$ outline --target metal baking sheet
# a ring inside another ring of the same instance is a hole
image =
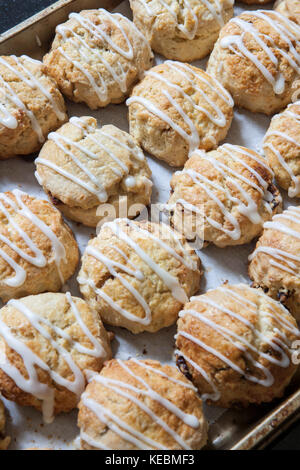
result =
[[[224,410],[205,406],[205,412],[210,424],[208,449],[230,449],[234,450],[262,448],[300,417],[300,371],[294,378],[282,399],[267,405],[259,406],[252,406],[245,410]],[[40,59],[47,50],[54,36],[55,26],[66,20],[70,12],[84,9],[101,7],[112,10],[115,6],[117,11],[130,17],[129,1],[107,0],[60,0],[24,22],[0,36],[0,55],[18,54],[26,54]],[[11,449],[22,449],[30,447],[39,447],[59,449],[71,449],[78,432],[76,425],[76,411],[69,414],[59,416],[52,425],[44,426],[39,413],[29,408],[22,408],[5,400],[9,414],[8,421],[8,432],[12,438]],[[206,271],[199,292],[216,287],[226,280],[233,283],[240,282],[250,283],[247,273],[247,257],[253,251],[254,243],[240,247],[220,249],[211,246],[203,250],[199,255]],[[113,346],[115,356],[126,360],[130,356],[147,357],[171,363],[173,359],[175,326],[154,334],[142,334],[135,336],[124,330],[109,328],[115,332],[116,336]],[[33,159],[29,157],[0,162],[0,190],[3,191],[17,187],[41,198],[46,197],[35,179]],[[235,109],[235,117],[226,141],[235,144],[247,146],[255,150],[260,150],[262,139],[269,123],[269,117]],[[67,102],[69,115],[94,115],[102,125],[112,123],[128,132],[127,110],[125,105],[112,105],[100,110],[91,112],[85,105],[76,105]],[[149,156],[149,161],[153,174],[154,189],[153,202],[167,202],[169,193],[169,182],[173,169]],[[76,236],[81,252],[83,251],[90,237],[95,235],[93,230],[68,221]],[[79,295],[75,277],[67,284],[73,295]],[[285,207],[289,204],[296,204],[284,195]],[[245,9],[238,6],[234,9],[236,15]],[[194,63],[204,69],[205,60]],[[160,63],[163,58],[157,57],[155,62]],[[257,5],[246,9],[258,9]]]

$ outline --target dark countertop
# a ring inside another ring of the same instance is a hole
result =
[[[1,13],[0,18],[0,34],[10,28],[46,7],[56,2],[52,0],[0,0],[0,9]],[[267,448],[274,450],[300,450],[300,424],[299,422],[294,425],[271,445]]]

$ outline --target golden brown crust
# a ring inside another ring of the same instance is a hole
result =
[[[277,0],[274,5],[274,9],[291,20],[295,22],[300,25],[300,1],[298,0]]]
[[[249,270],[249,276],[252,280],[255,287],[260,287],[269,295],[273,298],[281,301],[297,319],[300,319],[300,212],[300,208],[294,208],[290,208],[274,218],[272,224],[265,227],[263,232],[256,245],[256,248],[250,259]]]
[[[135,333],[144,331],[155,332],[174,323],[182,306],[181,302],[175,299],[163,280],[137,253],[134,248],[116,236],[109,226],[103,225],[98,236],[89,242],[88,247],[96,250],[107,259],[119,264],[132,272],[125,272],[117,265],[112,266],[116,272],[122,274],[122,278],[129,282],[130,288],[135,290],[144,300],[150,309],[150,317],[151,321],[147,324],[143,324],[140,319],[145,319],[146,313],[145,309],[132,292],[127,289],[111,270],[98,259],[86,252],[83,256],[81,269],[78,278],[82,295],[92,308],[99,312],[103,321],[111,325],[124,327]],[[166,226],[145,222],[131,222],[130,227],[125,219],[119,219],[117,226],[125,233],[158,265],[160,269],[171,275],[188,297],[198,291],[201,276],[200,261],[195,253],[181,236],[181,248],[176,239],[170,236]],[[122,309],[137,317],[138,321],[124,317],[124,312],[118,312],[94,291],[96,290],[86,282],[91,282]],[[139,231],[140,228],[158,237],[179,255],[185,259],[186,265],[154,240]],[[143,276],[138,278],[132,270],[141,272]]]
[[[121,15],[113,15],[101,9],[99,10],[85,10],[80,13],[80,17],[73,16],[65,23],[57,27],[57,33],[50,52],[44,58],[44,63],[47,71],[57,82],[63,94],[73,101],[86,103],[92,109],[106,106],[110,103],[121,103],[128,95],[133,85],[137,82],[140,75],[151,66],[153,55],[148,43],[129,20]],[[126,57],[126,53],[130,52],[128,42],[132,48],[132,57]],[[106,39],[105,34],[117,47],[113,47]],[[102,28],[100,34],[97,28],[100,24]],[[117,50],[118,49],[125,51],[125,55]],[[120,84],[115,80],[119,76]],[[126,73],[125,81],[121,78]]]
[[[0,255],[0,296],[5,302],[11,298],[18,298],[26,295],[49,291],[58,291],[62,286],[61,274],[64,282],[73,275],[79,260],[79,253],[77,244],[71,229],[65,224],[59,211],[46,201],[35,198],[25,193],[20,193],[19,197],[25,208],[29,209],[30,215],[26,217],[13,192],[8,192],[1,195],[1,204],[11,216],[10,223],[5,214],[0,210],[0,235],[5,237],[19,249],[28,256],[36,259],[37,255],[32,252],[30,247],[22,237],[23,232],[28,236],[35,246],[44,256],[46,265],[41,266],[32,264],[30,260],[26,259],[3,239],[0,240],[0,249],[25,273],[25,281],[13,286],[6,283],[15,276],[16,272],[11,263],[10,264]],[[56,262],[56,250],[49,237],[31,221],[31,213],[49,228],[64,248],[65,252],[65,259],[59,259],[59,271]],[[6,202],[3,196],[7,198],[21,210],[17,211]]]
[[[134,99],[145,99],[165,114],[179,128],[192,138],[192,133],[196,132],[199,136],[199,149],[210,150],[216,147],[219,141],[225,138],[232,121],[233,111],[229,102],[230,98],[223,95],[226,93],[216,81],[202,70],[187,64],[176,63],[165,63],[157,66],[150,70],[146,76],[134,89],[131,97],[133,101],[129,102],[129,113],[130,133],[144,149],[159,159],[166,161],[170,166],[182,166],[186,161],[191,150],[187,139],[171,126],[169,122],[154,114],[145,106]],[[208,115],[212,115],[216,119],[216,105],[224,117],[224,126],[216,124]],[[175,107],[166,93],[176,102]],[[158,80],[157,75],[163,78]],[[171,87],[165,80],[171,83]],[[182,91],[178,91],[179,86]]]
[[[272,300],[259,289],[252,289],[242,284],[231,286],[225,284],[222,288],[212,290],[203,295],[195,297],[186,305],[178,322],[177,349],[177,363],[183,373],[187,375],[198,389],[202,396],[208,399],[208,403],[223,407],[246,406],[252,403],[258,404],[270,401],[281,396],[289,383],[297,368],[291,361],[291,351],[287,348],[279,348],[275,345],[280,343],[283,337],[286,344],[290,347],[300,334],[295,320],[279,303]],[[280,362],[285,353],[289,359],[289,363],[282,362],[282,367],[270,361],[264,354]],[[184,334],[188,334],[195,338],[196,343]],[[189,360],[194,361],[197,367],[191,364]],[[286,328],[284,322],[291,327]],[[229,361],[234,364],[235,370]]]
[[[51,323],[53,327],[48,329],[53,339],[71,355],[72,359],[82,372],[88,370],[99,372],[103,365],[104,361],[111,358],[110,338],[103,326],[97,314],[91,310],[85,302],[81,299],[74,297],[72,299],[80,314],[82,320],[96,340],[104,347],[104,357],[97,357],[78,350],[75,343],[92,350],[94,346],[81,327],[65,294],[55,293],[47,293],[34,296],[29,296],[19,300],[22,304],[40,317]],[[38,331],[25,315],[13,305],[8,304],[0,310],[1,322],[8,326],[15,337],[17,337],[47,365],[49,369],[68,381],[74,380],[75,376],[63,355],[54,346],[42,333]],[[70,411],[77,406],[78,398],[74,393],[51,378],[49,372],[36,365],[36,369],[39,381],[54,390],[54,415]],[[43,403],[32,394],[21,389],[7,373],[0,367],[0,391],[6,398],[15,402],[22,406],[33,406],[40,411]],[[7,361],[17,368],[24,378],[28,379],[28,370],[21,355],[16,350],[9,346],[0,332],[0,352],[6,356]],[[60,328],[65,334],[70,336],[71,343],[55,332],[55,328]]]
[[[0,94],[1,102],[9,116],[16,120],[12,127],[8,127],[0,122],[0,159],[7,159],[19,155],[27,155],[37,151],[41,148],[42,143],[34,127],[39,127],[43,138],[45,139],[49,132],[55,130],[67,120],[66,107],[62,96],[58,89],[54,80],[46,75],[44,67],[41,62],[30,59],[25,56],[15,59],[14,56],[2,56],[0,59],[0,75],[5,83],[0,85]],[[53,104],[39,86],[30,86],[28,82],[33,83],[34,79],[51,97]],[[34,78],[29,77],[22,67],[25,67]],[[57,107],[59,114],[56,114],[54,107]],[[23,81],[22,74],[28,81]],[[33,118],[30,117],[30,113],[33,113]],[[1,118],[3,118],[2,111]]]
[[[221,23],[225,24],[233,15],[233,2],[230,0],[220,0],[218,3],[214,0],[208,0],[207,5],[203,2],[196,0],[189,0],[187,9],[185,4],[177,0],[168,0],[164,5],[162,1],[154,0],[147,2],[147,9],[145,3],[140,0],[130,0],[130,5],[133,11],[133,17],[136,25],[149,41],[153,50],[169,59],[190,62],[204,57],[211,51],[220,31]]]
[[[100,374],[100,378],[116,380],[133,387],[145,390],[144,386],[138,381],[137,377],[146,382],[157,394],[170,402],[185,413],[190,414],[197,418],[200,426],[196,429],[189,426],[171,412],[159,402],[141,394],[133,393],[131,389],[119,388],[121,392],[125,392],[134,397],[150,410],[157,417],[156,421],[136,403],[118,393],[118,389],[113,392],[110,387],[106,387],[94,380],[88,386],[84,396],[97,402],[116,417],[112,422],[118,424],[119,418],[138,433],[138,440],[144,437],[155,442],[164,449],[179,450],[184,448],[159,424],[158,419],[160,419],[185,442],[189,449],[198,450],[205,445],[207,438],[207,425],[202,410],[202,403],[194,390],[181,385],[142,366],[149,366],[176,381],[180,381],[189,387],[189,383],[174,367],[163,365],[156,361],[149,360],[133,362],[132,360],[126,361],[111,360],[107,363]],[[78,424],[82,431],[95,440],[99,447],[122,450],[137,450],[142,448],[123,438],[98,419],[91,409],[86,406],[83,397],[79,406],[79,413]],[[87,443],[82,436],[81,443],[82,449],[96,449]],[[149,445],[149,440],[147,446],[144,442],[145,449],[153,448],[158,449],[155,445]],[[133,376],[123,369],[122,364],[134,374]]]
[[[244,244],[249,242],[261,233],[263,223],[271,218],[273,213],[281,212],[281,197],[277,189],[272,183],[272,173],[265,165],[263,158],[253,151],[243,147],[226,144],[208,153],[194,153],[186,163],[183,171],[175,173],[171,180],[171,195],[169,201],[170,208],[172,215],[171,219],[174,226],[177,230],[184,233],[188,239],[194,239],[196,235],[203,241],[213,243],[220,247]],[[257,222],[252,219],[253,211],[248,212],[242,209],[241,204],[251,204],[256,210]],[[268,200],[271,192],[273,200],[269,208],[265,205]],[[246,201],[244,193],[247,195],[248,203]]]
[[[258,12],[245,12],[230,21],[222,28],[218,40],[210,57],[207,69],[208,73],[216,77],[233,96],[235,104],[254,112],[261,112],[269,115],[279,111],[291,102],[294,90],[293,85],[299,78],[299,74],[295,68],[291,66],[291,61],[295,61],[295,55],[300,53],[300,30],[295,23],[289,21],[276,12],[270,11],[260,11]],[[242,49],[235,45],[231,40],[235,36],[242,44]],[[284,82],[284,88],[279,87],[278,77]],[[286,28],[285,34],[280,34],[280,28]],[[241,20],[246,23],[242,26],[236,22]],[[290,43],[285,39],[288,35],[291,39]],[[266,17],[254,16],[257,14],[261,16],[262,12]],[[259,43],[258,34],[264,46]],[[255,34],[248,32],[250,27]],[[253,60],[248,56],[252,54],[254,56]],[[289,61],[285,58],[289,55]],[[294,55],[292,48],[296,51]],[[280,48],[283,52],[279,52]]]
[[[300,101],[290,105],[281,113],[273,117],[266,135],[264,139],[263,149],[270,165],[280,186],[289,192],[289,197],[300,197]]]
[[[103,218],[107,204],[111,205],[110,209],[114,208],[115,217],[119,217],[119,207],[122,201],[126,199],[129,210],[135,204],[146,206],[150,203],[152,188],[151,171],[141,149],[136,144],[129,134],[112,125],[107,125],[97,130],[97,120],[91,117],[83,117],[76,121],[72,121],[64,125],[43,147],[36,162],[37,166],[38,179],[51,200],[55,200],[55,206],[67,216],[74,220],[89,226],[95,227]],[[42,163],[38,162],[42,159],[51,165],[55,165],[63,172],[69,173],[71,177],[79,179],[81,185]],[[99,188],[103,188],[107,198],[105,202],[101,203],[96,193],[100,193]],[[87,173],[91,173],[98,183],[98,188],[95,184]],[[126,182],[133,180],[132,186],[127,187]],[[70,145],[70,140],[74,145]],[[79,160],[79,165],[75,162]]]
[[[10,437],[6,436],[5,435],[5,427],[6,421],[5,414],[5,410],[3,402],[2,402],[0,398],[0,450],[6,450],[8,447],[10,443]]]

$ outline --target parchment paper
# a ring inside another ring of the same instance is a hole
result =
[[[76,425],[77,412],[58,416],[52,425],[44,425],[41,418],[41,414],[30,408],[20,407],[4,399],[8,412],[7,432],[12,438],[10,449],[24,449],[33,447],[59,449],[73,449],[73,441],[80,431]],[[209,246],[201,251],[200,256],[205,271],[201,284],[199,293],[218,286],[226,280],[232,283],[244,282],[250,284],[247,274],[247,259],[254,247],[254,242],[245,246],[219,249],[213,246]],[[121,359],[126,359],[132,356],[140,358],[150,358],[158,360],[164,363],[173,363],[175,325],[154,334],[145,333],[134,335],[124,329],[108,327],[116,335],[112,345],[114,356]],[[260,152],[262,141],[271,119],[261,114],[256,114],[235,108],[233,123],[225,141],[234,144],[241,145]],[[35,166],[31,158],[18,158],[0,162],[0,192],[18,188],[35,196],[46,199],[45,194],[34,177]],[[128,132],[127,109],[125,105],[112,105],[97,111],[92,111],[84,105],[78,105],[68,102],[69,117],[88,115],[96,117],[101,125],[111,123]],[[174,170],[154,158],[147,156],[153,175],[152,179],[154,184],[152,202],[167,203],[169,196],[169,182]],[[90,238],[96,234],[94,230],[67,220],[75,235],[82,254]],[[205,412],[209,421],[213,422],[222,414],[223,410],[212,407],[205,406]],[[116,10],[132,19],[128,1],[124,1]],[[67,286],[73,295],[79,295],[75,274]],[[286,206],[296,204],[282,192]],[[246,9],[240,6],[235,6],[235,16]],[[206,60],[193,63],[205,69]],[[156,64],[164,60],[160,57],[156,57]],[[247,9],[259,9],[258,4]]]

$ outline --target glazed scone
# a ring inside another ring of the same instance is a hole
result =
[[[233,0],[207,0],[207,3],[200,0],[163,0],[130,0],[130,5],[132,9],[134,22],[138,28],[145,36],[148,39],[153,50],[169,59],[190,62],[204,57],[210,53],[219,34],[221,28],[233,15]]]
[[[145,150],[159,159],[166,161],[170,166],[182,166],[194,150],[198,148],[209,150],[215,148],[220,140],[224,139],[230,127],[233,116],[233,102],[231,97],[228,93],[217,81],[202,70],[187,64],[171,61],[167,61],[146,72],[145,78],[135,87],[131,96],[127,101],[129,108],[129,115],[130,133]]]
[[[8,447],[10,443],[10,437],[6,436],[5,435],[5,429],[6,421],[5,414],[5,410],[3,402],[2,402],[0,398],[0,450],[6,450]]]
[[[270,401],[281,396],[297,369],[297,365],[292,360],[294,342],[299,340],[300,336],[296,321],[288,311],[279,303],[270,298],[259,289],[254,289],[242,284],[232,286],[226,284],[199,296],[193,297],[180,314],[176,339],[177,348],[176,353],[178,367],[187,378],[191,380],[197,388],[202,398],[210,404],[227,408],[238,406],[247,406],[252,403],[259,404]]]
[[[289,197],[300,197],[300,101],[299,101],[288,106],[282,113],[275,115],[272,119],[268,130],[264,139],[263,150],[274,173],[278,184],[288,192]]]
[[[162,365],[158,361],[132,359],[127,361],[115,360],[109,361],[98,375],[93,376],[79,403],[79,411],[78,424],[80,428],[80,441],[82,450],[151,450],[200,450],[207,442],[207,424],[202,411],[202,403],[193,385],[178,372],[174,366]]]
[[[105,361],[111,358],[110,337],[104,328],[98,315],[90,309],[82,299],[73,297],[69,294],[55,293],[47,293],[11,300],[0,311],[0,391],[4,397],[22,406],[31,406],[41,411],[45,422],[49,423],[53,421],[54,416],[62,412],[68,412],[75,408],[85,388],[87,380],[85,375],[86,371],[99,372]]]
[[[196,151],[187,162],[183,170],[175,173],[171,180],[171,194],[168,208],[171,214],[171,221],[174,227],[189,240],[193,240],[197,237],[199,241],[207,243],[211,242],[219,247],[246,244],[261,233],[264,222],[271,219],[273,214],[281,210],[281,204],[282,200],[279,192],[272,182],[273,178],[272,172],[262,157],[252,150],[229,144],[225,144],[216,150],[207,153]]]
[[[67,217],[91,227],[95,227],[107,214],[107,203],[114,209],[114,214],[109,214],[114,218],[119,217],[123,206],[122,201],[127,202],[128,213],[136,203],[146,207],[150,202],[152,190],[151,172],[144,155],[142,151],[129,134],[112,125],[107,125],[97,130],[97,120],[91,117],[73,118],[57,132],[50,134],[36,161],[37,169],[36,177],[56,207],[62,211]],[[131,217],[135,217],[137,213],[132,213]]]
[[[46,75],[44,66],[41,62],[25,56],[18,57],[12,56],[0,56],[0,159],[7,159],[19,155],[27,155],[39,150],[48,134],[61,126],[67,119],[66,109],[64,100],[54,80]]]
[[[300,207],[293,207],[291,206],[281,214],[274,216],[271,222],[267,222],[264,226],[264,230],[257,243],[255,250],[249,258],[250,262],[249,267],[249,275],[253,282],[254,287],[261,287],[267,294],[283,303],[288,310],[300,321]]]
[[[182,237],[166,225],[147,222],[133,222],[128,219],[118,219],[103,225],[98,236],[89,242],[82,259],[82,265],[78,279],[81,293],[90,306],[99,313],[103,321],[111,325],[124,327],[134,333],[139,333],[144,331],[155,332],[176,322],[179,311],[191,295],[198,291],[201,275],[199,258]]]
[[[74,274],[79,258],[78,246],[71,230],[64,222],[60,212],[46,201],[31,196],[15,188],[12,192],[0,193],[0,298],[5,302],[12,298],[17,298],[28,295],[49,291],[59,291],[66,281]]]
[[[119,14],[112,14],[102,8],[98,10],[85,10],[78,13],[71,13],[68,21],[56,28],[56,35],[50,52],[44,57],[47,73],[54,78],[63,94],[73,101],[86,103],[92,109],[104,107],[111,103],[121,103],[128,95],[132,87],[139,79],[144,71],[151,67],[153,56],[149,43],[130,20]]]
[[[274,9],[278,12],[300,25],[300,0],[277,0],[274,5]]]
[[[235,104],[254,112],[261,112],[269,115],[279,111],[292,101],[294,90],[293,85],[300,77],[300,27],[279,13],[274,11],[256,10],[258,11],[245,12],[229,21],[222,29],[218,40],[209,59],[207,71],[217,79],[233,96]]]

